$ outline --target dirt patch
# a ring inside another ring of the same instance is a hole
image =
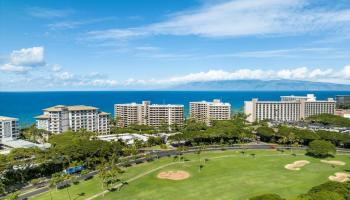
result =
[[[310,163],[309,161],[305,160],[301,160],[297,161],[293,162],[295,163],[285,165],[285,168],[289,170],[300,170],[301,168],[302,167]]]
[[[346,163],[342,161],[332,160],[321,160],[322,164],[323,163],[334,165],[337,165],[342,166],[346,164]]]
[[[328,180],[339,182],[345,182],[349,180],[350,180],[350,174],[348,173],[339,172],[335,173],[335,176],[332,176],[334,175],[327,177],[330,179]]]
[[[184,171],[167,171],[165,172],[161,172],[156,176],[160,179],[178,180],[182,180],[186,179],[190,177],[190,174],[188,172]]]

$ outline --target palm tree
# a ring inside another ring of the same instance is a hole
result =
[[[199,172],[201,172],[201,171],[204,166],[205,165],[200,164],[202,165],[199,165]]]
[[[70,200],[71,200],[71,196],[69,190],[70,184],[68,183],[71,182],[69,183],[73,183],[76,179],[77,178],[73,175],[66,175],[62,177],[62,180],[65,181],[69,181],[69,182],[66,182],[66,191]]]
[[[50,197],[51,200],[53,200],[52,191],[52,190],[55,186],[57,190],[57,188],[56,183],[54,179],[55,178],[51,178],[48,185],[49,189]]]
[[[100,164],[98,167],[98,175],[100,179],[101,183],[102,190],[104,191],[106,187],[105,188],[106,184],[107,176],[107,172],[105,164]],[[104,197],[104,192],[103,195]]]

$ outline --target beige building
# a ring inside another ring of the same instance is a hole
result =
[[[164,123],[170,126],[171,125],[175,124],[179,125],[183,125],[183,121],[184,107],[183,105],[174,105],[170,104],[166,105],[152,104],[148,101],[143,101],[142,104],[133,103],[123,104],[115,104],[114,109],[115,107],[115,117],[117,121],[117,127],[127,127],[133,124],[141,125],[142,124],[151,126],[158,127]]]
[[[143,101],[142,104],[133,103],[123,104],[115,104],[114,107],[114,115],[116,119],[118,128],[119,127],[127,127],[133,124],[141,125],[142,124],[147,124],[147,110],[150,103],[149,101]]]
[[[86,106],[82,105],[70,106],[58,105],[42,110],[44,111],[43,115],[37,116],[36,121],[37,128],[43,129],[48,131],[52,133],[61,133],[68,130],[77,131],[83,129],[88,131],[101,133],[105,134],[109,133],[109,114],[104,112],[100,112],[98,108],[90,106]]]
[[[252,99],[252,101],[245,101],[244,106],[244,110],[246,115],[248,115],[247,121],[252,122],[266,120],[281,121],[288,122],[292,122],[301,120],[313,115],[322,114],[324,113],[333,114],[335,113],[335,103],[334,99],[330,98],[324,101],[316,100],[316,96],[309,94],[306,96],[281,96],[281,101],[260,101],[257,99]]]
[[[336,109],[335,114],[335,115],[342,116],[342,117],[350,119],[350,109]]]
[[[209,126],[213,120],[226,120],[230,119],[231,115],[231,105],[228,103],[224,103],[222,102],[218,99],[214,99],[213,102],[202,101],[198,102],[190,102],[190,118],[196,120],[196,121],[205,123]]]
[[[182,105],[172,105],[174,104],[163,105],[153,104],[148,106],[147,115],[147,123],[149,126],[158,127],[164,124],[169,125],[167,126],[176,125],[181,126],[183,125],[184,117],[183,118],[184,112],[184,106]]]
[[[19,133],[18,126],[18,119],[16,118],[1,116],[0,117],[0,142],[9,140],[16,139]]]

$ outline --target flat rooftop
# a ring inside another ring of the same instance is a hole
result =
[[[17,139],[14,139],[10,140],[5,140],[1,141],[2,144],[11,148],[28,148],[37,147],[43,149],[49,148],[51,145],[49,143],[43,144],[38,144],[30,142],[25,140]]]
[[[3,116],[0,116],[0,121],[12,121],[16,120],[16,121],[19,119],[15,118]]]
[[[67,109],[70,111],[88,110],[97,110],[98,108],[92,106],[78,105],[69,106],[61,105],[57,105],[55,106],[43,109],[45,111],[53,112],[60,111]]]

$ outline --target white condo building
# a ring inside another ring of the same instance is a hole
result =
[[[96,107],[80,105],[72,106],[57,105],[49,108],[43,109],[44,114],[36,117],[36,122],[37,128],[46,130],[52,133],[61,133],[68,130],[77,131],[81,129],[84,129],[88,131],[101,133],[102,134],[108,134],[110,130],[109,127],[109,113],[101,112]]]
[[[16,139],[19,133],[18,126],[18,119],[16,118],[1,116],[0,117],[0,142]]]
[[[210,126],[212,121],[215,120],[226,120],[230,119],[231,115],[231,105],[228,103],[224,103],[222,102],[218,99],[214,99],[213,102],[202,101],[198,102],[190,102],[190,118],[196,120],[196,121],[205,123],[209,126]]]
[[[133,124],[143,125],[147,125],[157,127],[161,126],[164,123],[170,126],[176,124],[181,126],[183,123],[184,105],[162,104],[151,104],[150,101],[143,101],[142,104],[133,103],[121,104],[115,104],[114,108],[115,112],[115,117],[117,121],[117,127],[127,127]]]
[[[306,96],[281,96],[281,101],[260,101],[257,99],[252,99],[252,101],[245,101],[244,106],[244,110],[246,115],[248,115],[247,121],[252,122],[266,120],[281,121],[288,122],[292,122],[301,120],[313,115],[324,114],[324,113],[331,114],[335,114],[335,107],[336,103],[333,98],[329,98],[323,101],[317,100],[313,94],[309,94]]]

